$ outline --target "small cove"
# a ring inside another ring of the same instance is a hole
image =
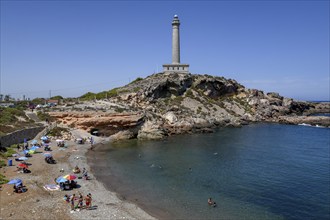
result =
[[[160,218],[221,219],[302,219],[309,218],[326,219],[330,217],[329,209],[330,195],[329,152],[330,138],[330,129],[289,125],[267,124],[254,124],[238,128],[221,128],[211,134],[198,134],[174,136],[161,141],[143,141],[133,140],[115,143],[110,143],[97,147],[97,150],[88,153],[88,161],[95,176],[109,189],[118,193],[121,198],[134,202],[153,215]],[[215,208],[208,207],[207,202],[208,197],[212,197],[219,205]]]

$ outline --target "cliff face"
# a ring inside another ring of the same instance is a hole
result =
[[[155,74],[141,80],[117,89],[118,95],[106,101],[102,101],[103,106],[108,103],[108,108],[104,106],[103,111],[110,112],[114,110],[115,106],[121,106],[121,109],[125,109],[125,114],[104,113],[100,114],[74,113],[57,113],[51,114],[61,122],[85,129],[97,128],[107,135],[116,134],[115,139],[130,138],[137,138],[158,139],[168,135],[198,132],[211,132],[215,126],[238,126],[251,122],[264,121],[294,123],[291,119],[286,121],[286,117],[295,117],[315,111],[329,109],[328,105],[320,106],[314,103],[296,101],[292,99],[283,97],[276,93],[270,93],[266,94],[262,91],[254,89],[248,89],[233,80],[207,75],[197,75],[178,73],[170,74]],[[325,118],[316,120],[326,126],[330,126],[330,122]]]

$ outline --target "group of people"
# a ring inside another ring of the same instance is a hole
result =
[[[89,193],[84,197],[80,192],[78,197],[74,194],[70,196],[67,195],[67,193],[64,197],[64,200],[68,203],[70,203],[71,207],[71,211],[75,211],[76,209],[80,209],[79,210],[83,208],[90,209],[92,206],[92,197],[91,193]],[[83,203],[85,199],[85,205],[84,207]],[[76,200],[78,200],[77,202],[76,204]]]
[[[82,174],[82,178],[86,180],[90,179],[89,178],[87,170],[84,168],[83,167]],[[73,170],[74,173],[76,174],[81,173],[81,171],[79,167],[78,166],[77,164]]]
[[[24,187],[22,181],[21,183],[15,184],[13,188],[14,188],[14,192],[17,193],[22,193],[26,191],[26,189]]]
[[[45,161],[50,164],[56,164],[56,162],[52,156],[47,156],[46,158],[45,156]]]
[[[77,182],[73,180],[69,181],[71,180],[67,180],[66,182],[60,182],[59,185],[61,190],[67,190],[71,189],[70,190],[74,188],[77,188]]]

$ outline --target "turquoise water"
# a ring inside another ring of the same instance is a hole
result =
[[[211,134],[200,134],[177,136],[161,141],[140,141],[134,140],[100,146],[93,152],[89,152],[88,161],[98,180],[104,183],[106,187],[117,192],[122,198],[136,203],[153,215],[161,218],[208,219],[330,219],[330,213],[330,129],[289,125],[265,124],[256,124],[237,128],[222,128]],[[207,200],[211,196],[217,203],[217,208],[212,208],[207,205]]]

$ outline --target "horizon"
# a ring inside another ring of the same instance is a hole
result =
[[[9,95],[14,98],[49,98],[49,96],[78,97],[88,92],[97,93],[125,85],[139,77],[144,78],[162,70],[162,65],[171,62],[171,23],[174,15],[178,14],[181,24],[180,29],[181,61],[190,65],[190,73],[195,74],[206,74],[233,79],[247,88],[261,90],[265,92],[276,92],[285,97],[308,101],[330,101],[329,86],[329,1],[263,1],[219,1],[181,1],[157,2],[141,1],[135,2],[125,1],[121,2],[115,1],[51,1],[45,2],[1,1],[1,55],[0,94]]]

